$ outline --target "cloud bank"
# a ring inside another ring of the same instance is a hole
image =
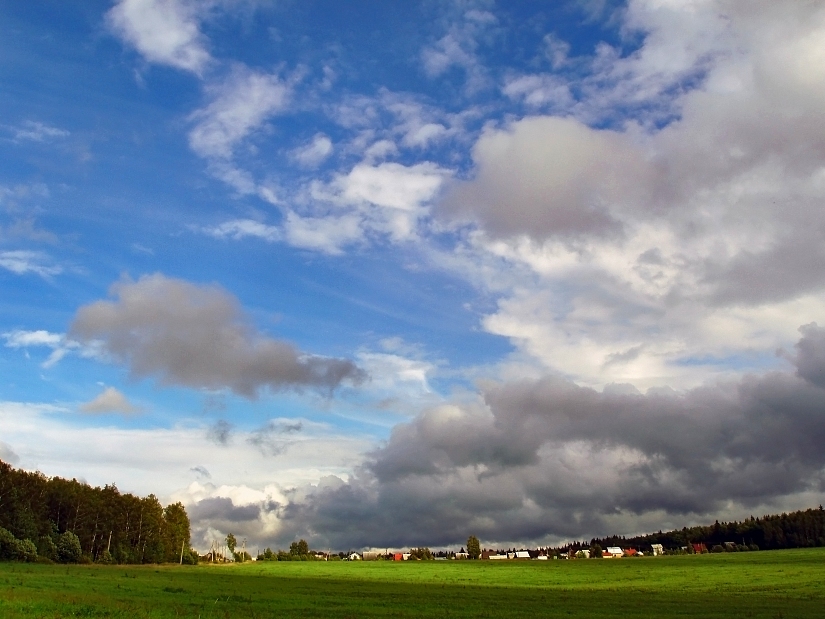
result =
[[[598,391],[555,376],[484,385],[479,403],[441,405],[425,411],[411,421],[395,426],[387,444],[370,453],[350,481],[327,477],[319,485],[286,492],[288,501],[258,503],[258,511],[244,510],[243,517],[250,535],[264,522],[276,516],[279,524],[272,543],[287,543],[292,537],[307,536],[314,543],[338,548],[460,544],[471,532],[487,542],[516,542],[579,538],[598,534],[639,532],[645,523],[698,521],[729,510],[767,509],[817,499],[825,489],[825,385],[825,329],[813,324],[802,327],[797,347],[796,372],[774,372],[747,376],[738,381],[713,383],[681,393],[657,388],[643,394],[628,385],[617,385]],[[232,503],[226,503],[227,520],[241,516]]]

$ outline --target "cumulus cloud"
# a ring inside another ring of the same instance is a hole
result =
[[[632,533],[652,514],[661,521],[706,518],[733,505],[742,514],[755,507],[775,505],[825,489],[825,456],[820,447],[825,437],[825,392],[821,385],[786,371],[747,376],[736,382],[715,383],[681,393],[659,388],[643,394],[628,386],[613,386],[600,392],[557,377],[489,384],[482,389],[483,403],[440,405],[395,428],[387,444],[373,452],[351,481],[326,488],[316,488],[282,508],[283,532],[310,533],[317,540],[340,546],[397,546],[458,543],[471,531],[488,541],[547,540],[613,533]],[[799,342],[801,374],[820,376],[825,364],[825,330],[808,325]]]
[[[622,15],[627,32],[641,34],[644,42],[628,56],[601,48],[590,69],[593,82],[568,80],[577,98],[567,106],[557,98],[553,116],[530,116],[485,129],[473,149],[474,166],[466,179],[449,182],[434,210],[441,220],[474,222],[459,251],[441,260],[449,265],[467,255],[466,273],[499,296],[498,307],[481,321],[487,331],[508,337],[518,349],[549,369],[595,386],[622,380],[639,385],[694,386],[711,372],[763,367],[777,361],[759,352],[789,345],[799,324],[816,319],[825,309],[825,256],[822,249],[822,164],[825,136],[817,116],[825,97],[817,42],[825,41],[825,10],[817,4],[797,4],[786,14],[771,3],[723,2],[663,3],[634,1]],[[527,83],[558,84],[565,73],[512,76],[504,91],[529,98]]]
[[[448,214],[475,216],[489,234],[505,236],[527,235],[542,239],[555,236],[572,237],[583,234],[600,236],[621,234],[621,224],[612,213],[631,199],[639,177],[643,171],[643,158],[624,135],[612,131],[592,129],[575,120],[549,117],[523,119],[504,130],[490,130],[484,133],[472,150],[477,175],[471,181],[455,182],[441,205]]]
[[[206,48],[206,41],[199,29],[198,4],[182,0],[120,0],[107,14],[107,23],[114,33],[130,44],[150,62],[166,65],[191,72],[200,75],[212,59]]]
[[[292,344],[268,337],[256,331],[234,297],[217,286],[201,286],[157,274],[143,277],[135,282],[124,280],[113,285],[110,291],[115,300],[96,301],[79,309],[71,326],[72,337],[82,342],[98,341],[102,350],[118,362],[127,366],[135,378],[154,376],[163,384],[205,389],[227,389],[253,400],[265,387],[273,390],[311,388],[333,390],[345,381],[356,384],[364,380],[364,374],[352,361],[311,355],[297,350]]]
[[[98,414],[115,413],[126,415],[131,415],[139,412],[143,409],[132,404],[125,395],[114,387],[108,387],[92,400],[81,405],[78,410],[87,413]]]

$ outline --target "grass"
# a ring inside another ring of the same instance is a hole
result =
[[[204,619],[238,617],[575,617],[699,617],[788,618],[825,616],[825,549],[799,550],[656,558],[530,562],[476,562],[254,563],[241,565],[184,567],[172,566],[70,566],[0,563],[0,617],[6,619],[29,618],[108,617],[125,619],[195,617]]]

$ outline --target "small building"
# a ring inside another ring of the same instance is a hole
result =
[[[652,547],[652,552],[654,557],[656,556],[660,556],[664,555],[664,549],[662,544],[653,544]]]
[[[454,553],[454,558],[457,560],[464,560],[469,559],[469,553],[465,552],[458,552]]]
[[[362,556],[363,561],[374,561],[379,559],[380,553],[377,551],[365,551]]]
[[[488,555],[488,559],[491,560],[505,560],[509,558],[509,556],[507,555],[493,554],[492,555]]]
[[[361,556],[354,552],[347,556],[347,560],[352,561],[359,561],[361,560]]]
[[[708,552],[706,545],[703,543],[693,543],[691,545],[695,554],[703,554]]]
[[[529,551],[523,550],[522,551],[518,551],[514,553],[514,559],[531,559]]]
[[[629,557],[638,555],[639,553],[634,549],[630,548],[624,550],[624,555]]]

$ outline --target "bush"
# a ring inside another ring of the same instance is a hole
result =
[[[19,542],[15,536],[9,531],[4,528],[0,527],[0,560],[16,560],[18,547]]]
[[[51,536],[45,535],[40,537],[37,550],[38,556],[47,558],[52,561],[56,560],[57,554],[57,548]]]
[[[714,545],[711,549],[712,554],[713,553],[720,553],[725,552],[725,550],[723,546],[719,545]]]
[[[199,555],[197,551],[191,548],[183,553],[182,560],[183,564],[188,565],[197,565],[199,561]]]
[[[17,554],[16,558],[18,561],[29,562],[35,562],[37,559],[37,551],[36,547],[32,541],[28,539],[17,542]]]
[[[114,563],[114,560],[109,550],[103,550],[99,555],[96,562],[100,564],[104,564],[109,565]]]
[[[59,536],[57,543],[57,560],[61,563],[77,563],[81,561],[83,556],[79,539],[73,532],[67,531]]]

